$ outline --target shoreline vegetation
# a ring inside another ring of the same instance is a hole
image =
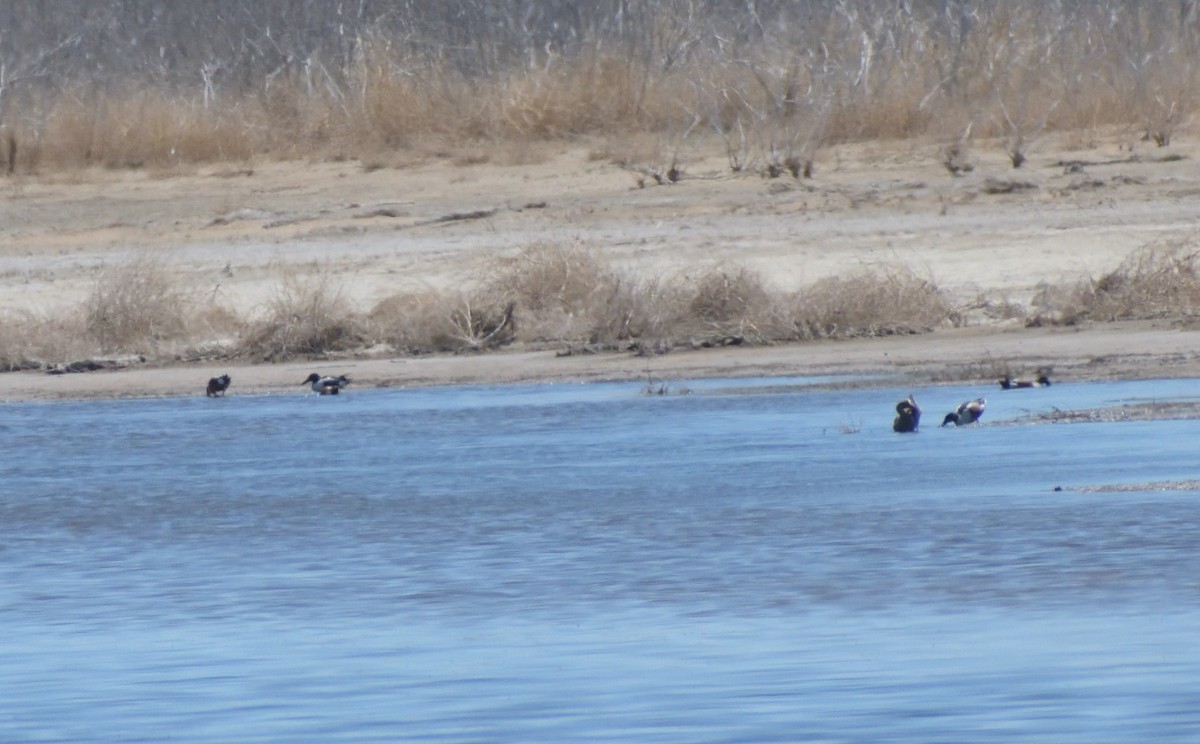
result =
[[[914,335],[965,326],[967,307],[961,307],[933,281],[900,264],[827,278],[792,293],[775,289],[758,273],[743,267],[714,266],[690,276],[644,278],[622,275],[595,250],[572,244],[534,243],[509,256],[498,257],[477,285],[451,292],[427,288],[393,293],[363,313],[355,310],[335,272],[326,269],[307,277],[283,276],[261,315],[246,319],[194,291],[161,259],[147,252],[101,271],[84,302],[48,315],[8,312],[0,329],[0,370],[69,372],[128,366],[113,362],[87,364],[89,359],[134,360],[142,365],[193,362],[281,363],[304,359],[459,354],[511,348],[552,351],[559,356],[617,351],[650,358],[679,350],[772,345],[815,340]],[[1147,320],[1187,321],[1200,315],[1200,241],[1146,245],[1109,273],[1068,286],[1043,286],[1030,314],[1015,304],[985,308],[993,321],[1019,322],[1028,327]]]
[[[137,0],[98,4],[87,0],[63,0],[52,6],[9,2],[1,12],[0,119],[8,174],[73,167],[154,168],[260,158],[351,158],[372,167],[394,167],[423,147],[448,149],[469,160],[473,145],[519,153],[522,144],[587,136],[609,140],[614,155],[657,181],[673,181],[685,172],[687,147],[698,137],[719,139],[731,171],[809,178],[817,150],[841,143],[929,138],[943,144],[947,170],[969,169],[969,151],[978,139],[997,143],[1015,168],[1026,163],[1028,149],[1044,134],[1123,127],[1165,147],[1195,113],[1200,82],[1200,8],[1194,0],[1169,3],[1104,0],[1096,2],[929,0],[881,4],[872,0],[742,3],[729,0],[602,0],[584,4],[539,0],[503,4],[466,0],[422,4],[383,0],[331,3],[320,0],[199,0],[165,10]],[[628,145],[638,140],[654,143],[646,161]]]
[[[353,162],[359,173],[405,172],[434,160],[464,170],[490,164],[518,168],[538,161],[543,147],[587,145],[590,160],[628,174],[631,190],[681,189],[711,176],[699,164],[717,162],[719,178],[768,184],[768,193],[809,193],[859,209],[859,195],[818,191],[827,152],[843,146],[930,148],[946,181],[979,180],[976,193],[1007,195],[1031,189],[1029,156],[1051,137],[1082,157],[1055,160],[1056,171],[1079,178],[1061,188],[1069,196],[1140,182],[1126,175],[1087,180],[1088,168],[1115,163],[1174,163],[1184,158],[1171,143],[1191,131],[1200,89],[1200,4],[1109,1],[1081,4],[1019,0],[1005,4],[924,0],[887,6],[865,0],[747,4],[708,0],[602,0],[596,3],[522,2],[504,5],[455,0],[439,3],[202,0],[161,12],[134,0],[104,4],[65,0],[48,10],[13,2],[0,11],[7,34],[0,44],[0,185],[18,205],[32,184],[63,183],[97,168],[171,180],[205,165],[251,178],[261,162]],[[201,286],[161,245],[122,244],[122,257],[97,263],[81,298],[0,309],[0,371],[35,373],[191,365],[205,367],[468,356],[496,352],[539,352],[561,360],[617,352],[649,368],[676,351],[806,348],[818,342],[935,335],[980,328],[1075,329],[1105,324],[1150,322],[1189,327],[1200,314],[1200,234],[1145,239],[1119,265],[1092,276],[1040,281],[1030,298],[1017,299],[947,290],[931,263],[900,259],[848,265],[829,275],[783,287],[759,264],[722,256],[678,258],[675,270],[647,270],[613,258],[604,241],[559,236],[519,238],[476,256],[470,280],[436,284],[408,275],[368,302],[338,261],[275,262],[263,300],[242,308]],[[467,207],[421,224],[484,225],[495,212]],[[252,205],[231,205],[208,224],[255,219]],[[35,252],[28,234],[5,234],[8,253]],[[980,377],[1007,373],[1006,361],[976,357]],[[384,203],[355,216],[384,219],[404,212]],[[1096,143],[1125,141],[1116,161]],[[342,257],[355,254],[352,233],[338,249]],[[529,200],[519,208],[537,213],[546,203]],[[93,233],[126,222],[93,224]],[[937,191],[919,182],[908,191]]]

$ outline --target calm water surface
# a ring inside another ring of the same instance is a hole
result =
[[[794,380],[689,383],[692,395],[642,396],[640,384],[353,392],[336,398],[293,395],[0,406],[0,741],[227,741],[996,742],[1200,741],[1200,494],[1190,492],[1077,493],[1053,487],[1200,478],[1198,421],[1032,426],[993,425],[1029,412],[1198,396],[1194,381],[1059,385],[1026,391],[939,387],[915,391],[927,414],[919,435],[895,435],[889,430],[894,404],[910,390],[828,391]],[[954,430],[935,426],[957,402],[987,393],[989,425]]]

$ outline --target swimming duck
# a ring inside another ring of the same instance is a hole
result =
[[[1013,379],[1006,375],[999,381],[1001,388],[1006,389],[1032,388],[1050,386],[1051,382],[1046,374],[1040,374],[1036,379],[1030,380]]]
[[[894,420],[893,427],[894,432],[901,433],[915,432],[919,425],[920,413],[920,409],[915,400],[914,396],[910,395],[907,399],[898,403],[896,407],[897,415]]]
[[[215,397],[222,396],[229,386],[231,382],[231,377],[227,373],[217,377],[211,378],[208,382],[206,390],[206,396],[211,397]]]
[[[961,403],[954,412],[948,413],[945,417],[941,426],[946,426],[953,422],[956,426],[961,426],[971,424],[977,422],[984,412],[986,404],[986,399],[981,397],[977,399]]]
[[[341,388],[345,387],[350,382],[349,378],[344,375],[336,377],[321,377],[317,373],[313,373],[301,384],[307,384],[311,383],[312,390],[322,395],[334,395],[339,394]]]

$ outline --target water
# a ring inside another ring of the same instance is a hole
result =
[[[0,414],[0,741],[225,741],[962,742],[1197,740],[1200,736],[1200,513],[1196,492],[1079,493],[1054,486],[1195,479],[1200,421],[936,428],[959,401],[988,394],[987,423],[1038,411],[1195,397],[1192,381],[1057,385],[1041,390],[917,389],[926,420],[916,436],[891,433],[893,407],[910,389],[836,391],[766,380],[689,382],[693,394],[643,397],[635,384],[355,392],[334,397],[294,396],[7,405]]]

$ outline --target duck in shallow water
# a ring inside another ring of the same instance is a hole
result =
[[[980,398],[962,403],[952,412],[946,415],[941,426],[946,426],[952,423],[958,426],[968,425],[977,422],[984,412],[986,404],[986,398]]]
[[[912,394],[906,399],[898,403],[896,407],[897,415],[894,420],[893,425],[894,432],[901,433],[908,433],[917,431],[921,412]]]
[[[1037,378],[1030,380],[1013,379],[1006,375],[998,381],[1002,389],[1014,389],[1044,387],[1051,385],[1051,381],[1046,374],[1040,374]]]
[[[211,397],[223,396],[231,383],[231,377],[227,374],[212,378],[208,381],[206,391],[206,396]]]
[[[333,377],[327,376],[323,377],[315,373],[311,373],[302,384],[310,384],[313,391],[323,395],[334,395],[339,394],[341,388],[345,387],[350,382],[349,378],[344,375]]]

